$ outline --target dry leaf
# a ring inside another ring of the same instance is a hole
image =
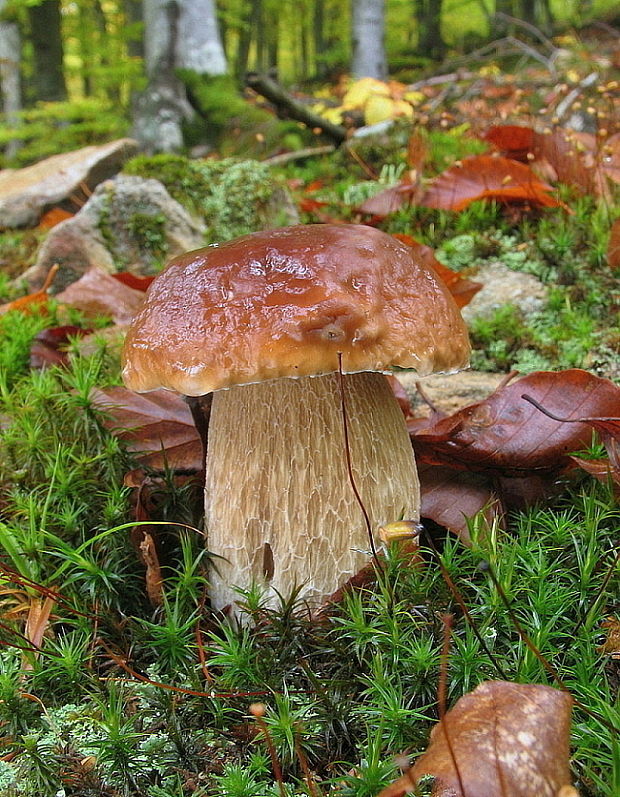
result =
[[[420,202],[427,207],[458,211],[463,210],[476,200],[489,199],[508,204],[518,203],[546,207],[566,207],[563,203],[551,196],[552,187],[540,181],[529,167],[517,161],[501,157],[480,155],[469,157],[455,164],[432,181],[427,191]]]
[[[139,394],[121,387],[115,387],[104,390],[95,390],[90,395],[96,406],[106,411],[108,415],[106,426],[115,434],[128,443],[129,450],[135,453],[141,463],[155,469],[200,470],[204,467],[202,444],[189,407],[180,395],[163,389]]]
[[[144,292],[131,288],[101,269],[92,266],[82,277],[56,296],[60,303],[73,306],[80,310],[88,317],[110,316],[116,324],[123,325],[129,324],[133,317],[140,309],[144,300]]]
[[[379,797],[405,797],[423,776],[430,775],[436,779],[433,791],[434,797],[556,797],[564,790],[566,795],[573,794],[569,765],[570,718],[572,699],[567,693],[547,686],[486,680],[473,691],[463,696],[432,730],[429,748],[406,774],[380,793]]]

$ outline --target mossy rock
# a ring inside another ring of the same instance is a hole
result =
[[[171,196],[207,224],[207,242],[214,242],[226,240],[255,231],[298,223],[299,219],[296,208],[284,183],[275,178],[267,165],[258,161],[233,159],[213,160],[193,160],[177,155],[160,154],[152,156],[138,156],[127,163],[124,169],[125,173],[146,178],[154,178],[162,182]]]

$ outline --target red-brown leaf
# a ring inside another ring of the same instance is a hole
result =
[[[485,155],[469,157],[455,164],[436,178],[431,184],[422,199],[421,204],[435,208],[458,211],[462,210],[475,201],[489,199],[508,204],[516,203],[547,207],[566,207],[563,203],[551,196],[552,187],[540,181],[531,169],[526,165],[510,159]]]
[[[125,285],[135,290],[145,292],[155,278],[154,276],[138,276],[128,272],[120,272],[110,275],[115,279]]]
[[[620,218],[613,223],[611,229],[607,252],[607,258],[609,266],[613,269],[620,269]]]
[[[577,793],[570,790],[569,743],[572,698],[567,693],[547,686],[486,680],[473,691],[464,695],[433,729],[429,747],[409,772],[380,793],[379,797],[405,797],[424,775],[432,775],[436,780],[433,790],[434,797],[557,797],[563,787],[567,787],[566,795]]]
[[[67,366],[68,362],[67,347],[71,339],[90,334],[92,330],[69,325],[44,329],[36,335],[30,349],[30,367],[34,369],[41,369],[53,365]]]
[[[420,243],[410,236],[405,234],[395,234],[394,237],[412,248],[416,258],[426,266],[434,269],[438,275],[448,288],[458,307],[462,308],[468,304],[476,293],[483,287],[481,283],[470,280],[451,270],[436,259],[432,248]]]
[[[421,429],[418,422],[411,424],[412,440],[419,461],[431,464],[444,464],[456,468],[491,471],[503,475],[518,475],[535,470],[556,470],[570,464],[569,453],[590,445],[592,434],[591,419],[611,418],[620,407],[620,388],[608,380],[597,377],[585,371],[573,369],[560,372],[535,372],[499,389],[483,401],[464,408]],[[549,418],[522,398],[522,394],[529,394],[554,415],[578,421],[572,424]]]
[[[89,317],[110,316],[116,324],[127,325],[142,306],[144,299],[144,292],[127,286],[108,273],[96,267],[91,267],[80,279],[70,285],[56,297],[60,303],[70,305],[79,309]]]
[[[40,230],[50,230],[61,222],[73,217],[75,214],[58,207],[54,207],[43,214],[39,221],[38,228]]]
[[[157,390],[144,394],[138,394],[121,387],[114,387],[103,390],[95,390],[91,395],[94,403],[109,414],[106,425],[113,433],[128,443],[129,450],[136,453],[138,460],[143,464],[155,469],[201,470],[204,466],[201,442],[188,406],[180,395],[167,390]]]
[[[428,518],[457,535],[466,546],[471,542],[467,521],[483,510],[487,522],[491,523],[499,513],[499,503],[488,475],[455,470],[422,464],[418,467],[421,495],[421,505],[420,514],[422,518]]]

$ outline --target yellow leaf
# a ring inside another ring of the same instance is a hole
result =
[[[390,90],[387,84],[372,78],[362,78],[351,85],[343,99],[343,105],[347,105],[358,108],[363,107],[369,98],[374,95],[381,95],[387,97],[390,95]]]
[[[426,99],[425,95],[421,92],[417,91],[409,91],[404,93],[403,98],[405,100],[412,105],[418,105]]]
[[[378,96],[373,96],[368,99],[364,107],[364,120],[366,125],[373,125],[385,120],[394,118],[394,110],[395,102],[388,97]]]

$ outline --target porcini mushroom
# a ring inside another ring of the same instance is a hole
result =
[[[343,373],[353,477],[376,534],[380,526],[398,519],[419,519],[419,489],[413,452],[400,409],[383,374],[393,366],[416,369],[419,375],[456,370],[467,365],[469,350],[467,331],[454,301],[433,270],[416,261],[410,247],[373,228],[360,225],[306,225],[261,232],[176,257],[150,287],[144,307],[130,326],[124,349],[124,379],[128,387],[141,392],[163,387],[194,397],[214,391],[209,429],[205,493],[205,521],[208,550],[217,555],[210,578],[212,604],[219,609],[236,600],[235,586],[247,588],[255,581],[263,584],[272,605],[277,593],[287,597],[296,585],[305,599],[326,598],[369,562],[369,540],[364,518],[347,472],[339,362]]]

